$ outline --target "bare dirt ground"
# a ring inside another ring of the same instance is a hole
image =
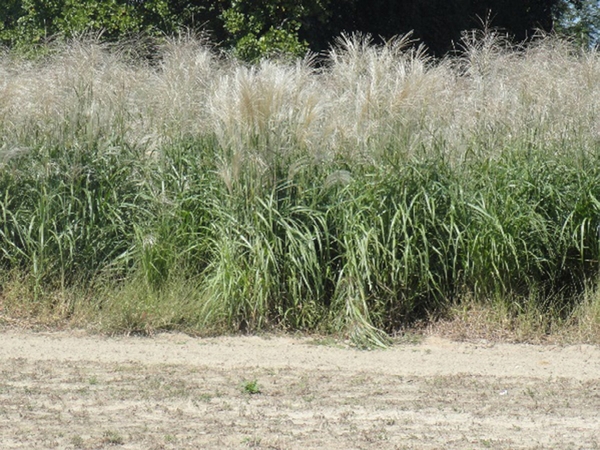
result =
[[[267,337],[230,337],[199,339],[180,334],[164,334],[149,338],[133,337],[110,338],[74,332],[38,333],[6,329],[0,333],[0,449],[44,449],[57,448],[190,449],[255,448],[278,449],[427,449],[530,448],[585,449],[600,448],[600,348],[584,345],[564,347],[454,342],[430,336],[418,343],[399,343],[389,350],[361,351],[327,340],[275,336]]]

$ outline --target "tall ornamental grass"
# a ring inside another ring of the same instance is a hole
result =
[[[541,37],[527,47],[514,48],[495,32],[465,34],[462,50],[444,60],[431,60],[404,37],[376,47],[364,36],[344,36],[328,53],[295,61],[270,59],[249,66],[211,50],[204,42],[187,37],[161,43],[152,58],[138,55],[135,45],[107,45],[88,39],[49,49],[45,57],[27,61],[5,50],[0,57],[0,296],[4,310],[44,310],[64,319],[75,317],[116,330],[147,332],[157,329],[180,329],[203,333],[274,328],[345,333],[360,345],[385,345],[389,335],[416,321],[439,317],[468,298],[481,304],[503,300],[518,314],[528,304],[560,320],[579,320],[582,311],[594,311],[600,228],[600,56],[551,37]]]

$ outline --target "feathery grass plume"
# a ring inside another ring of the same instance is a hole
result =
[[[323,100],[317,84],[316,75],[306,59],[293,64],[275,61],[263,60],[255,66],[247,66],[237,63],[216,82],[213,93],[208,100],[212,131],[216,134],[221,147],[227,152],[225,160],[228,164],[235,164],[236,159],[244,159],[244,170],[255,170],[254,176],[267,178],[273,186],[287,175],[289,165],[311,153],[317,158],[322,158],[328,147],[319,146],[323,140]]]
[[[175,141],[212,134],[211,116],[209,112],[210,98],[217,82],[228,68],[228,63],[211,50],[205,38],[183,35],[176,38],[169,39],[159,46],[156,67],[151,72],[151,79],[140,86],[140,106],[148,109],[141,118],[151,120],[150,127],[144,131],[156,139],[169,139]]]
[[[436,113],[431,111],[432,104],[431,99],[436,98],[435,106],[443,106],[451,80],[444,64],[436,66],[426,56],[422,48],[410,49],[410,35],[391,40],[382,46],[372,45],[370,37],[361,35],[341,36],[337,45],[331,49],[328,55],[328,70],[324,76],[324,84],[330,90],[329,121],[327,128],[333,130],[334,146],[340,154],[345,155],[351,149],[355,149],[358,153],[349,157],[355,160],[377,158],[382,148],[402,140],[411,147],[422,145],[429,141],[436,125]],[[425,117],[429,123],[424,123]]]

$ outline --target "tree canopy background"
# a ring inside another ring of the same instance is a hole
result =
[[[326,49],[340,33],[363,32],[382,40],[412,31],[414,38],[425,44],[431,54],[441,56],[455,47],[463,31],[481,27],[482,21],[503,30],[516,41],[526,40],[538,30],[555,31],[572,36],[587,45],[594,41],[599,19],[597,0],[233,0],[4,0],[0,13],[0,42],[11,47],[29,48],[56,36],[69,37],[85,32],[101,32],[104,39],[113,40],[137,34],[170,35],[184,29],[207,32],[218,46],[231,49],[242,58],[252,60],[273,52],[281,52],[301,55],[308,49],[318,52]]]

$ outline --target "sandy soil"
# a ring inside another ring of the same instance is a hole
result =
[[[416,344],[400,343],[388,350],[361,351],[326,340],[285,337],[231,337],[199,339],[179,334],[164,334],[150,338],[128,337],[109,338],[71,332],[43,333],[4,330],[0,334],[0,449],[101,448],[145,449],[248,448],[285,449],[354,449],[523,448],[590,449],[600,447],[600,348],[587,345],[564,347],[452,342],[431,336]]]

